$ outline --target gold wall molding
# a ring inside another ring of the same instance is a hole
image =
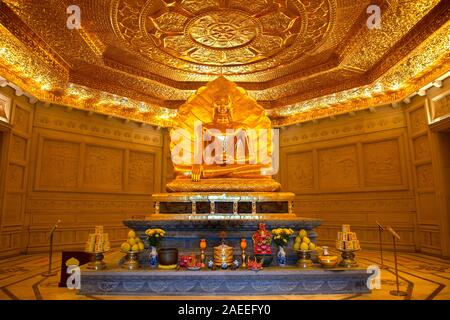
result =
[[[159,147],[162,147],[162,137],[160,132],[149,127],[139,128],[137,124],[131,124],[128,126],[123,126],[123,124],[116,124],[121,120],[102,120],[98,118],[106,118],[100,115],[89,115],[82,111],[72,110],[72,116],[67,115],[64,107],[53,106],[48,109],[40,105],[36,114],[35,127],[45,128],[86,135],[136,143]],[[131,128],[133,126],[136,128]]]
[[[28,199],[27,206],[27,210],[35,212],[39,211],[41,212],[64,211],[77,212],[82,211],[88,215],[92,212],[98,212],[100,211],[107,212],[112,210],[117,211],[121,211],[125,210],[130,213],[139,214],[152,212],[152,200],[138,200],[134,199],[120,200],[111,200],[110,197],[106,199],[99,199],[83,198],[73,199],[73,197],[68,197],[60,199],[49,198],[44,195],[40,197],[33,196]],[[53,217],[56,214],[52,213]]]
[[[341,115],[339,120],[327,119],[322,120],[318,123],[309,122],[298,127],[294,125],[283,128],[280,140],[281,147],[299,144],[344,137],[398,128],[406,127],[406,121],[402,109],[394,109],[388,106],[377,108],[376,114],[369,111],[362,111],[356,114],[349,114]]]
[[[332,197],[329,195],[322,195],[314,197],[309,197],[301,195],[297,195],[295,202],[295,208],[298,209],[299,215],[302,212],[308,212],[312,213],[317,212],[326,212],[332,210],[330,213],[337,214],[340,212],[354,212],[362,214],[364,213],[383,212],[387,213],[400,212],[407,212],[414,213],[416,209],[414,197],[411,193],[401,193],[396,197],[375,193],[366,195],[357,199],[352,199],[351,195],[341,196],[340,198]],[[396,216],[391,218],[395,220]],[[408,221],[409,223],[413,223],[413,221]]]

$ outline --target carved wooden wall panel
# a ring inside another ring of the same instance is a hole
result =
[[[392,140],[389,140],[380,142],[368,143],[363,144],[364,181],[364,185],[369,187],[398,186],[404,183],[402,175],[401,165],[401,157],[400,153],[399,142],[396,138]]]
[[[24,189],[25,167],[15,164],[9,164],[7,172],[6,184],[8,185],[8,189],[11,190],[20,191]]]
[[[25,251],[25,242],[22,240],[24,232],[25,217],[24,212],[25,208],[26,190],[28,171],[28,165],[34,108],[24,96],[16,96],[14,91],[9,88],[0,88],[2,94],[8,97],[11,102],[11,129],[3,134],[4,147],[2,151],[4,155],[2,163],[3,168],[0,168],[0,183],[4,186],[0,188],[2,201],[0,201],[0,257],[15,254]]]
[[[20,226],[22,223],[22,213],[23,201],[21,193],[10,193],[8,192],[6,198],[5,196],[4,205],[3,222],[3,226]]]
[[[429,190],[434,188],[433,175],[433,169],[432,165],[428,163],[429,164],[425,164],[417,166],[416,169],[417,187],[419,191]]]
[[[334,189],[358,187],[359,183],[358,174],[357,149],[356,145],[346,146],[321,150],[318,151],[319,167],[319,185],[320,189]]]
[[[431,158],[430,145],[428,137],[426,135],[422,135],[415,139],[413,139],[413,144],[414,158],[416,161],[429,160],[430,162]]]
[[[10,156],[12,160],[25,161],[27,149],[27,142],[28,142],[26,138],[16,135],[13,134],[12,137],[11,143]]]
[[[155,158],[154,154],[146,153],[142,152],[130,151],[129,158],[129,169],[128,184],[129,190],[150,193],[153,191],[154,181],[154,175],[157,174],[154,170],[155,168]]]
[[[72,142],[44,139],[43,143],[39,168],[40,175],[37,183],[38,187],[61,188],[75,188],[79,185],[78,181],[80,158],[80,152],[81,144]]]
[[[417,209],[417,222],[418,244],[421,251],[442,255],[442,244],[437,241],[440,239],[440,214],[436,204],[437,200],[435,191],[433,158],[431,150],[430,136],[428,125],[428,112],[426,106],[426,101],[420,100],[411,105],[406,111],[408,122],[408,128],[410,140],[412,163]]]
[[[32,120],[31,117],[31,111],[24,108],[18,107],[20,108],[15,108],[14,113],[14,130],[22,133],[29,134],[30,132],[30,125]]]
[[[410,132],[412,136],[413,135],[414,135],[426,132],[428,127],[428,120],[426,111],[425,107],[420,107],[409,113]]]
[[[83,187],[90,189],[102,189],[110,191],[117,190],[121,190],[123,186],[124,150],[100,146],[87,145],[86,148],[85,157],[84,180]]]
[[[289,154],[286,156],[287,172],[292,173],[288,175],[287,183],[285,187],[289,190],[296,192],[300,192],[303,190],[309,190],[314,189],[314,171],[313,156],[313,152],[302,152],[300,153]]]
[[[433,211],[435,210],[432,223],[426,220],[421,222],[419,226],[424,249],[434,254],[440,254],[450,259],[450,132],[450,79],[448,78],[428,89],[424,105],[429,115],[429,124],[426,135],[430,145],[430,161],[417,162],[417,174],[418,192],[421,198],[425,197],[420,193],[428,193],[434,195]],[[426,214],[428,210],[424,210]]]

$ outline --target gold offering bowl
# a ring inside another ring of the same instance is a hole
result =
[[[319,262],[323,268],[332,268],[336,266],[338,262],[338,256],[327,255],[325,256],[318,256],[318,258]]]
[[[300,268],[307,268],[311,267],[313,263],[312,264],[311,255],[311,251],[309,250],[297,250],[297,255],[298,253],[299,258],[297,262],[297,266]]]
[[[90,260],[87,267],[89,269],[98,270],[102,270],[106,269],[106,265],[104,261],[103,262],[104,257],[104,253],[108,252],[109,250],[101,252],[91,252],[85,251],[91,255]]]
[[[132,270],[134,270],[140,268],[139,259],[139,257],[140,251],[122,251],[121,249],[121,252],[126,254],[125,261],[122,265],[121,267],[125,269]]]

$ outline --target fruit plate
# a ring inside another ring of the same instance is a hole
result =
[[[201,269],[201,267],[199,266],[190,266],[192,267],[187,267],[188,270],[193,271],[197,271]]]

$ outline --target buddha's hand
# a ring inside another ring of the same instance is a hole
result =
[[[200,181],[202,168],[201,169],[201,165],[193,165],[192,168],[191,180],[195,182],[196,182]]]

